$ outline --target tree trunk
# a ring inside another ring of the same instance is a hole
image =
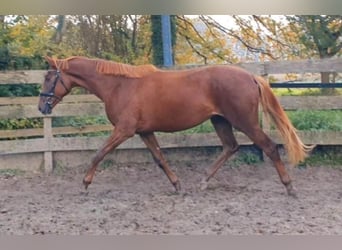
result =
[[[66,29],[65,20],[65,16],[63,15],[59,15],[58,18],[58,24],[56,30],[56,32],[52,39],[56,44],[59,44],[62,40],[63,34],[64,34]]]
[[[330,77],[332,73],[333,72],[321,72],[321,83],[323,83],[327,84],[331,83]],[[333,88],[322,88],[321,91],[322,94],[325,95],[333,95],[335,93],[335,89]],[[321,50],[320,52],[320,56],[322,59],[326,58],[330,58],[327,54],[327,53],[324,54]]]
[[[321,72],[321,83],[329,84],[330,83],[334,83],[335,81],[335,72]],[[332,95],[336,93],[336,89],[334,88],[324,88],[320,90],[323,95]],[[330,79],[332,76],[332,80]]]
[[[5,15],[0,15],[0,28],[3,29],[5,28]]]

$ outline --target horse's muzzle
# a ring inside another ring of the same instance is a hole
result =
[[[41,113],[45,115],[51,114],[52,112],[52,105],[48,103],[45,103],[45,106],[44,104],[43,108],[39,106],[38,108]]]

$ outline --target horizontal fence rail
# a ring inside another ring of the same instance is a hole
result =
[[[9,130],[0,130],[0,157],[22,154],[43,154],[43,163],[45,170],[51,171],[53,167],[53,156],[55,152],[70,152],[86,150],[97,150],[105,140],[106,136],[79,136],[87,133],[110,132],[114,127],[110,124],[87,125],[58,127],[52,127],[52,119],[59,117],[84,116],[105,116],[104,105],[95,95],[71,95],[64,97],[63,102],[56,106],[52,115],[43,116],[37,109],[38,97],[0,97],[0,119],[43,118],[44,128]],[[278,62],[239,64],[239,66],[259,75],[298,73],[342,72],[342,59],[328,59],[324,60],[307,60],[291,62]],[[285,110],[342,110],[342,96],[283,96],[278,99]],[[215,133],[195,134],[166,134],[157,134],[162,148],[204,147],[221,146],[220,142]],[[30,71],[20,71],[0,72],[0,84],[41,84],[46,71],[34,70]],[[305,144],[338,145],[342,145],[342,132],[336,131],[298,131]],[[342,88],[342,83],[294,83],[272,83],[271,88]],[[141,149],[146,147],[138,137],[134,137],[118,147],[120,149]],[[278,143],[282,143],[277,132],[270,129],[270,125],[263,121],[262,125],[268,134]],[[236,132],[238,142],[243,145],[248,145],[252,142],[243,134]],[[195,66],[176,66],[175,69],[194,67]]]
[[[321,88],[325,89],[326,88],[342,88],[342,83],[272,83],[269,85],[273,88]]]

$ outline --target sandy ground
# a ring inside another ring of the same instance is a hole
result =
[[[0,235],[13,234],[17,235],[48,234],[77,235],[81,234],[98,235],[170,234],[226,234],[243,235],[266,234],[290,234],[333,235],[342,234],[342,170],[326,167],[316,167],[298,168],[289,170],[299,197],[295,199],[288,196],[274,168],[267,163],[262,163],[255,166],[223,167],[210,182],[209,187],[205,190],[199,190],[199,183],[203,176],[207,164],[203,163],[196,166],[181,166],[172,167],[181,180],[182,192],[177,194],[162,171],[153,164],[121,166],[111,167],[97,172],[93,183],[86,192],[81,184],[85,169],[80,167],[49,174],[0,175]]]

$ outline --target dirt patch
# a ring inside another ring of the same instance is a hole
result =
[[[198,188],[205,171],[204,165],[172,167],[181,180],[182,190],[181,194],[175,194],[171,185],[162,171],[154,165],[136,165],[112,167],[98,172],[88,191],[83,190],[82,182],[84,169],[78,168],[48,175],[0,176],[0,234],[61,234],[120,235],[143,234],[235,234],[239,235],[262,234],[297,234],[334,235],[342,233],[342,170],[325,167],[296,168],[290,171],[299,199],[288,197],[285,189],[281,183],[274,168],[265,162],[256,166],[241,166],[237,168],[223,167],[211,181],[208,189],[203,191]]]

